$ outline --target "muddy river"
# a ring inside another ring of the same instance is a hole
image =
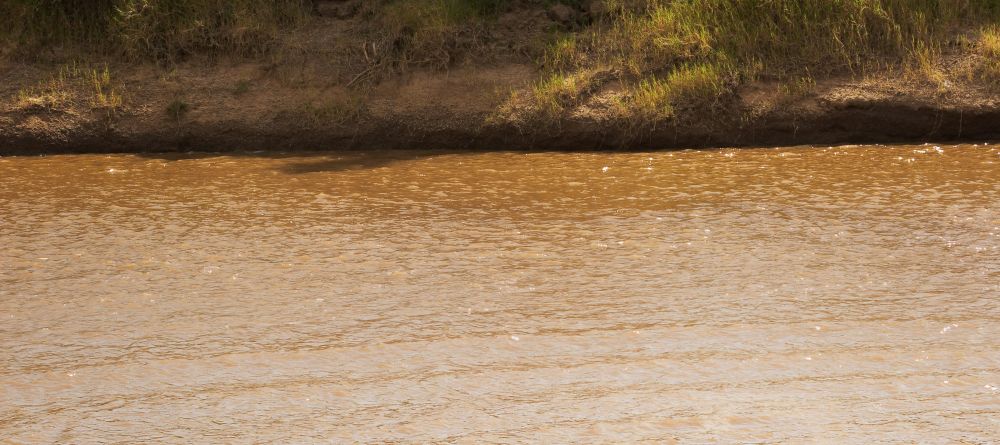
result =
[[[871,443],[990,444],[1000,442],[1000,148],[991,144],[740,149],[644,153],[510,153],[388,152],[376,154],[102,155],[0,158],[0,443]]]

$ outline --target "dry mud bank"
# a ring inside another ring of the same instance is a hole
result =
[[[724,70],[726,56],[720,48],[683,47],[671,58],[653,60],[663,48],[641,48],[622,56],[641,66],[639,77],[595,42],[610,39],[616,44],[648,44],[614,32],[653,32],[647,37],[683,41],[693,36],[656,31],[655,12],[610,18],[601,1],[560,3],[506,2],[491,19],[465,19],[433,27],[433,8],[341,0],[316,2],[312,16],[274,35],[266,53],[242,58],[225,51],[195,52],[174,58],[125,62],[121,57],[50,45],[31,52],[23,48],[0,60],[0,153],[378,149],[382,148],[515,149],[658,149],[689,147],[977,140],[994,139],[1000,134],[1000,93],[988,74],[1000,49],[1000,32],[968,18],[953,24],[938,16],[939,34],[896,35],[877,27],[867,30],[865,43],[837,48],[865,63],[829,59],[826,72],[811,52],[774,34],[758,54],[773,58],[776,44],[800,56],[770,60],[767,70],[752,76]],[[919,49],[899,48],[884,54],[871,48],[910,37],[939,46],[914,72],[911,59],[922,54]],[[651,99],[655,117],[642,114],[643,81],[659,88]],[[837,27],[856,18],[827,17],[815,26]],[[720,32],[714,38],[720,46],[729,37]],[[860,69],[873,63],[880,69]]]
[[[531,66],[517,65],[410,74],[381,84],[361,96],[342,86],[293,85],[268,77],[260,64],[244,63],[226,66],[181,67],[165,75],[160,69],[131,67],[117,73],[127,105],[116,110],[99,107],[77,96],[56,104],[20,99],[17,93],[54,69],[35,65],[10,65],[3,67],[4,86],[0,103],[0,153],[20,153],[271,150],[328,150],[394,148],[505,149],[661,149],[686,147],[968,140],[995,139],[1000,133],[1000,98],[990,92],[956,87],[952,89],[875,80],[840,79],[821,82],[810,94],[784,101],[776,85],[756,83],[714,109],[694,110],[682,120],[650,126],[615,118],[609,107],[618,91],[612,82],[559,120],[525,119],[498,113],[508,91],[526,88],[538,76]]]

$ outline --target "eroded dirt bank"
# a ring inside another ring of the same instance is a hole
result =
[[[770,61],[769,68],[750,76],[752,60],[739,69],[694,54],[720,55],[720,48],[679,47],[676,58],[650,62],[644,58],[663,56],[655,46],[621,56],[642,67],[637,74],[596,47],[585,49],[587,39],[615,39],[616,45],[630,42],[614,30],[648,31],[657,27],[621,28],[631,20],[652,20],[649,14],[609,16],[601,1],[573,2],[578,8],[530,1],[506,2],[490,19],[466,19],[439,29],[420,7],[390,11],[388,4],[340,0],[320,2],[311,17],[274,35],[267,51],[255,57],[237,57],[226,51],[195,51],[168,61],[153,58],[125,61],[121,56],[54,45],[15,51],[0,59],[0,154],[24,153],[271,150],[422,149],[659,149],[688,147],[987,140],[1000,137],[1000,94],[989,73],[1000,47],[1000,32],[961,21],[932,41],[938,49],[923,64],[913,62],[920,51],[898,50],[895,56],[865,52],[877,46],[879,33],[871,29],[868,44],[849,48],[861,64],[829,59],[827,68],[791,57]],[[689,36],[657,30],[647,38],[686,41]],[[764,58],[773,45],[789,44],[771,35],[773,41],[754,50]],[[399,18],[401,11],[417,14],[414,23]],[[877,54],[877,69],[862,69]],[[643,103],[644,83],[655,86]],[[824,26],[840,23],[829,17]]]
[[[822,81],[810,93],[790,98],[780,93],[777,84],[757,83],[709,109],[688,111],[686,119],[652,126],[613,117],[613,103],[620,87],[609,81],[564,117],[556,120],[526,119],[499,113],[510,91],[527,88],[537,76],[535,68],[525,65],[454,69],[446,72],[418,72],[384,82],[362,96],[342,86],[296,84],[269,77],[262,64],[242,63],[226,65],[182,67],[167,73],[155,68],[127,67],[114,70],[128,106],[113,111],[89,103],[85,86],[72,87],[67,99],[54,104],[41,99],[18,98],[18,93],[50,75],[54,68],[13,63],[2,67],[4,82],[0,97],[0,154],[20,153],[271,150],[333,150],[387,148],[512,149],[657,149],[708,146],[776,145],[967,140],[988,140],[1000,137],[1000,102],[994,94],[969,88],[896,83],[883,79],[866,80],[846,79]]]

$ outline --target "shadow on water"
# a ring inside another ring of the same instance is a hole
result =
[[[369,170],[397,163],[445,155],[451,155],[464,153],[459,151],[439,150],[430,151],[404,150],[386,150],[374,152],[350,151],[333,153],[325,152],[228,152],[221,153],[203,152],[171,153],[138,153],[139,157],[169,161],[198,160],[216,158],[250,158],[288,160],[275,168],[275,170],[292,175],[326,172],[340,172],[356,170]]]
[[[387,150],[367,151],[312,152],[304,151],[271,152],[265,151],[199,152],[161,152],[135,153],[139,157],[169,161],[178,161],[217,158],[248,158],[288,160],[274,169],[285,174],[294,175],[327,172],[341,172],[357,170],[368,170],[388,166],[395,163],[411,161],[442,156],[456,156],[503,152],[528,154],[533,153],[648,153],[655,150],[626,150],[616,149],[566,150],[504,150],[478,151],[441,149],[437,150],[418,150],[388,149]],[[702,149],[667,150],[665,151],[714,150],[718,148]]]
[[[368,153],[360,152],[352,152],[334,155],[320,155],[282,165],[278,169],[287,174],[303,174],[323,172],[339,172],[355,170],[370,170],[390,165],[399,162],[416,160],[446,154],[442,152],[429,153],[389,152]]]

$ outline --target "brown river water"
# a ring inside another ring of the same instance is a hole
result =
[[[392,152],[301,155],[88,155],[0,158],[0,443],[871,443],[1000,444],[1000,147],[921,145],[739,149],[644,153],[507,153]]]

